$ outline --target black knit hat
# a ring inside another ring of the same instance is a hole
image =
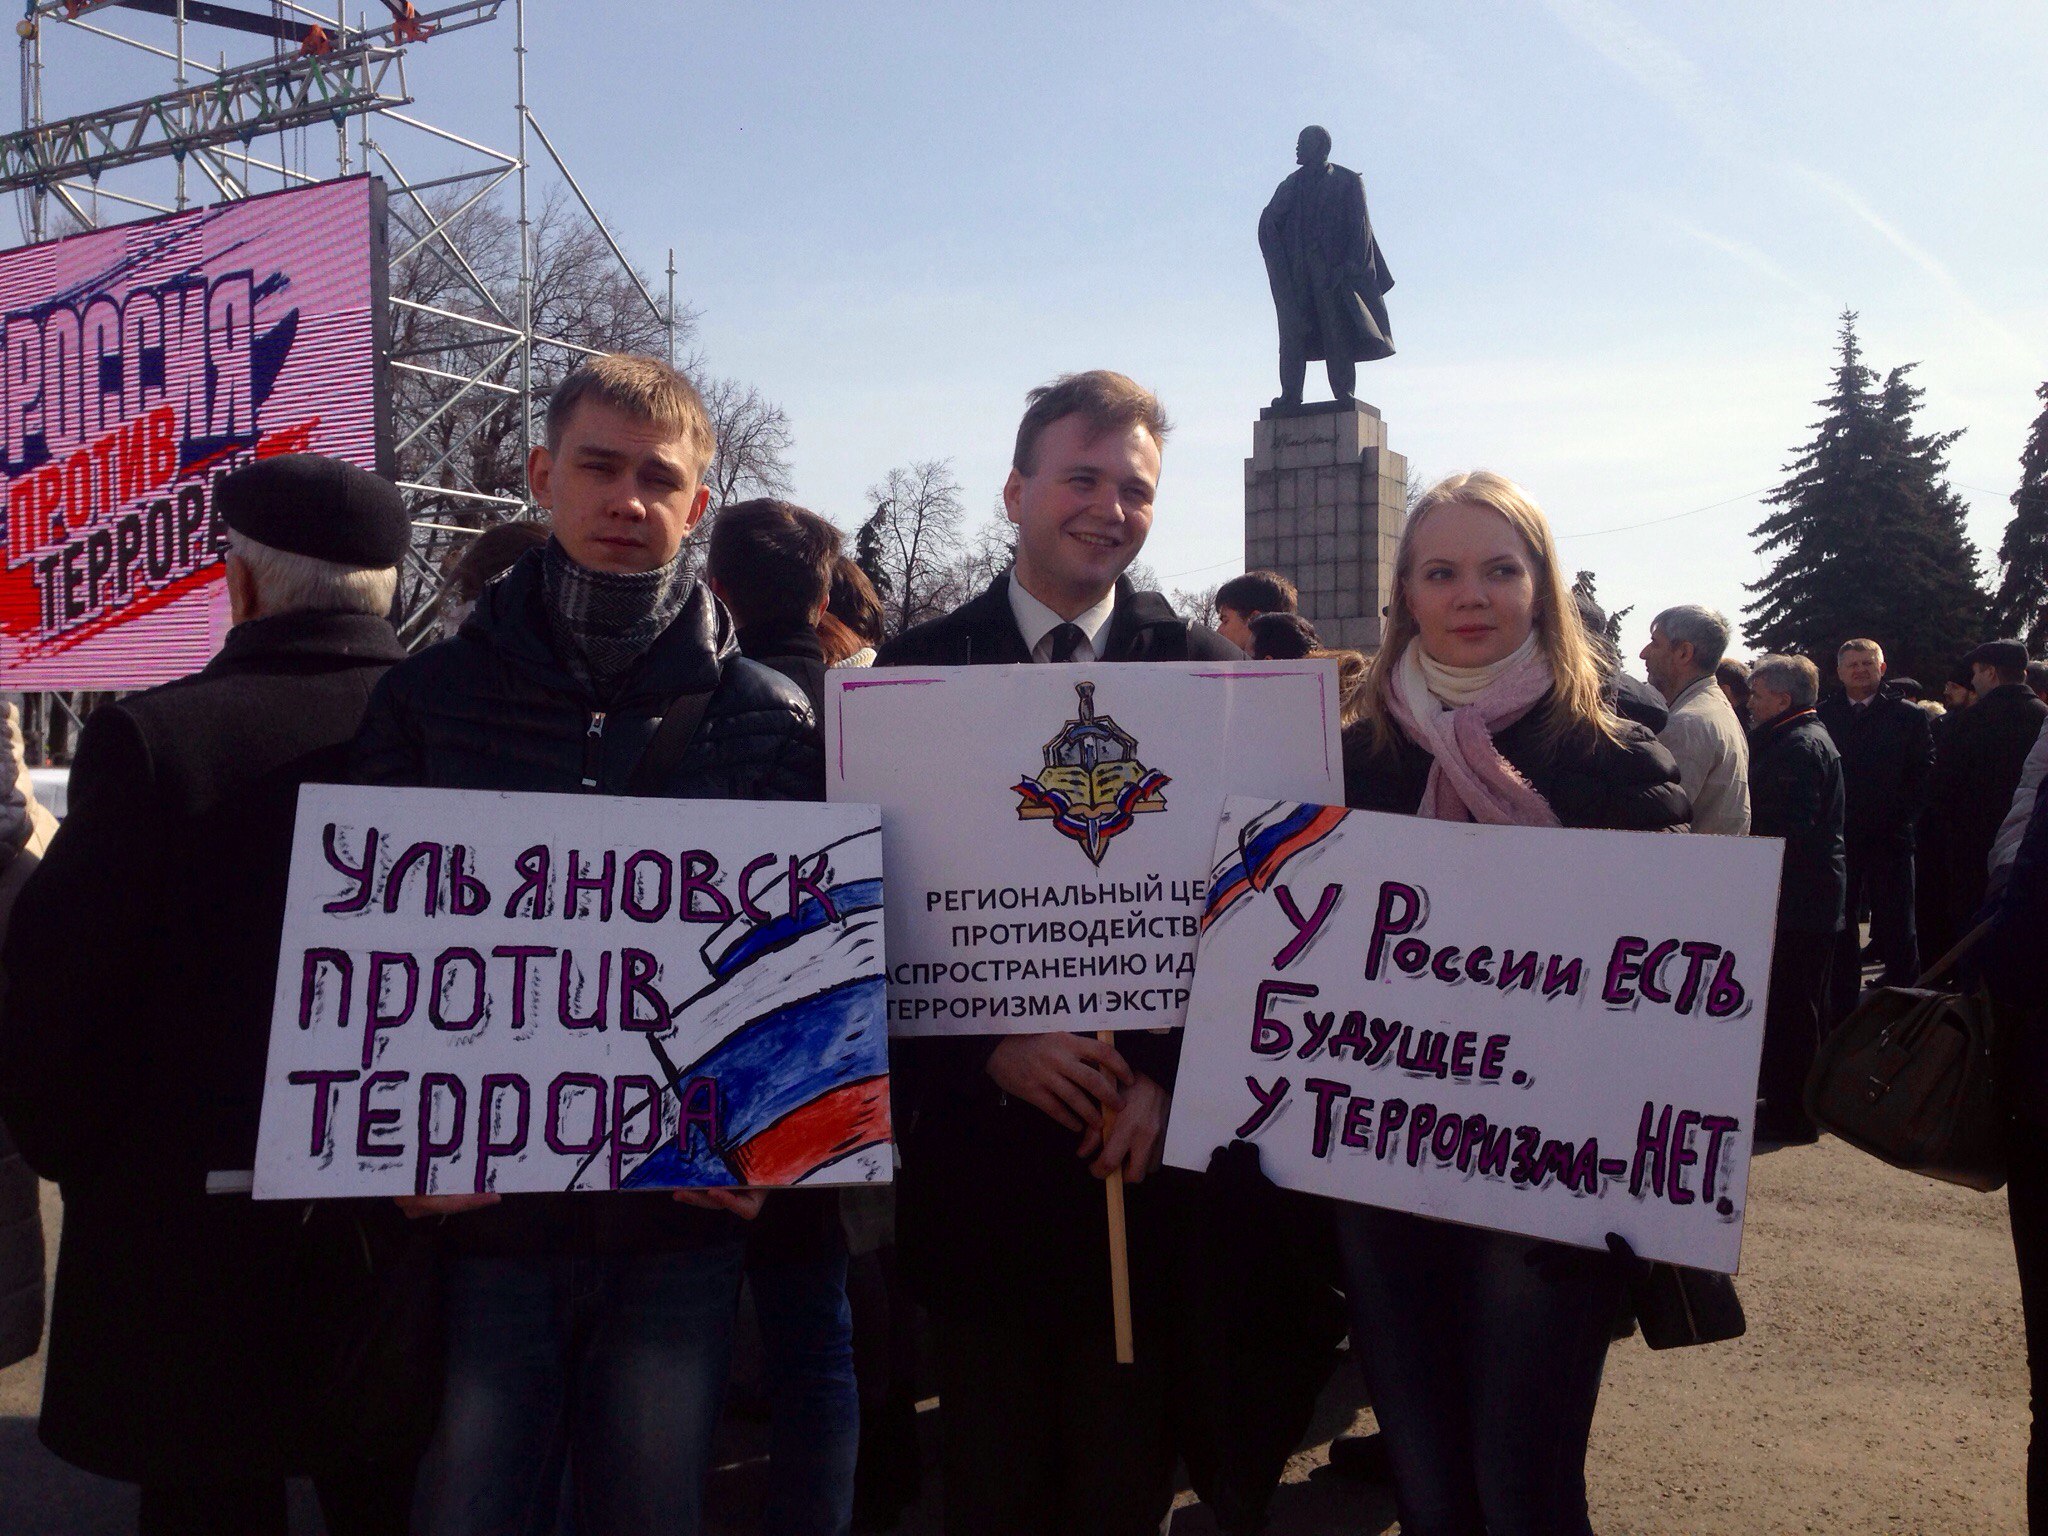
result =
[[[216,489],[216,506],[226,527],[271,548],[357,568],[385,568],[399,563],[410,541],[410,525],[399,490],[385,479],[340,460],[313,454],[292,454],[261,459],[222,478]]]
[[[2030,659],[2023,641],[2016,639],[1997,639],[1980,644],[1965,657],[1965,663],[1986,665],[2002,672],[2024,673]]]

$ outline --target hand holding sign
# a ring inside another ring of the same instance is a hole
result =
[[[1068,1129],[1099,1137],[1104,1109],[1116,1109],[1123,1103],[1123,1089],[1131,1085],[1135,1077],[1122,1056],[1108,1042],[1064,1032],[1009,1036],[1001,1040],[990,1055],[986,1070],[1001,1090],[1034,1106]]]
[[[1617,1231],[1645,1257],[1733,1272],[1739,1247],[1781,849],[1775,840],[1469,825],[1233,797],[1220,827],[1166,1160],[1199,1170],[1219,1144],[1251,1139],[1275,1184],[1598,1249]]]
[[[759,1203],[747,1186],[885,1180],[890,1132],[883,1004],[880,834],[872,808],[308,786],[301,795],[256,1171],[258,1198],[387,1194],[455,1200],[412,1208],[437,1214],[475,1207],[506,1191],[677,1188],[721,1191],[695,1203],[751,1215]]]

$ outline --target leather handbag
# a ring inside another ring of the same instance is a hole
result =
[[[1986,995],[1959,995],[1932,990],[1930,986],[1976,944],[1989,927],[1985,923],[1970,933],[1910,988],[1880,988],[1867,995],[1822,1043],[1805,1089],[1805,1109],[1819,1126],[1892,1166],[1981,1191],[1994,1191],[2004,1183],[2003,1118],[1996,1084],[2000,1029],[1998,1009]]]
[[[1746,1333],[1746,1317],[1732,1277],[1721,1273],[1640,1258],[1621,1235],[1609,1232],[1606,1245],[1624,1265],[1628,1309],[1641,1330],[1645,1345],[1654,1350],[1688,1347],[1735,1339]]]

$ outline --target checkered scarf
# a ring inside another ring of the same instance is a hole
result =
[[[543,567],[546,604],[552,641],[561,663],[600,701],[608,700],[627,673],[683,610],[696,584],[681,553],[665,566],[642,573],[623,574],[592,571],[575,563],[552,537],[545,547]]]

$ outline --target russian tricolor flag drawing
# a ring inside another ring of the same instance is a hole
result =
[[[789,868],[747,892],[758,918],[739,916],[719,928],[701,950],[712,980],[676,1008],[669,1031],[657,1037],[667,1061],[677,1063],[670,1098],[699,1078],[716,1083],[716,1135],[691,1122],[666,1139],[621,1182],[626,1189],[795,1184],[861,1150],[890,1142],[886,1009],[881,938],[883,895],[880,829],[863,831],[798,860],[797,901],[792,904]]]
[[[1348,812],[1342,807],[1284,803],[1275,805],[1244,822],[1233,850],[1213,867],[1201,926],[1204,930],[1245,897],[1267,889],[1290,860],[1324,840],[1341,825]]]

